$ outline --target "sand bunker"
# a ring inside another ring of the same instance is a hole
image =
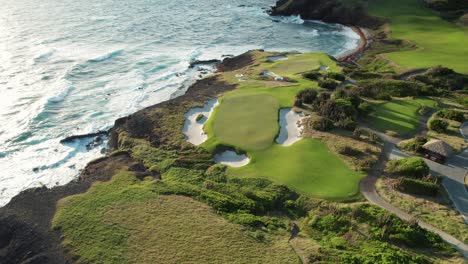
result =
[[[292,110],[292,108],[281,108],[280,111],[280,119],[279,123],[280,127],[280,132],[276,140],[277,143],[284,146],[289,146],[300,140],[302,136],[301,121],[304,117],[304,113],[297,113]]]
[[[182,131],[185,136],[185,139],[189,142],[195,145],[199,145],[205,142],[209,138],[206,134],[203,129],[203,127],[207,120],[208,120],[214,109],[218,104],[218,99],[212,99],[205,104],[203,108],[195,108],[188,111],[185,115],[185,122]]]
[[[267,58],[268,61],[273,62],[281,60],[285,60],[289,58],[288,57],[284,55],[281,55],[277,56],[271,56]]]
[[[246,165],[250,162],[250,158],[247,155],[243,154],[239,154],[234,151],[230,150],[225,151],[214,155],[214,159],[216,163],[218,163],[226,165],[232,167],[241,167]]]

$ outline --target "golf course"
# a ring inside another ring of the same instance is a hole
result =
[[[391,38],[407,41],[416,46],[414,49],[388,53],[382,55],[393,64],[395,64],[403,71],[411,69],[426,68],[437,65],[443,65],[456,71],[462,73],[468,73],[468,63],[466,63],[467,51],[466,43],[468,43],[468,28],[459,26],[443,19],[433,11],[424,6],[423,1],[413,0],[397,0],[393,1],[379,0],[369,2],[369,10],[370,14],[383,18],[389,21],[389,30]]]
[[[261,177],[271,179],[280,184],[285,184],[297,190],[317,197],[333,199],[348,198],[357,195],[359,181],[365,175],[352,170],[335,154],[329,151],[325,143],[315,139],[303,139],[289,147],[281,146],[274,141],[279,132],[279,113],[280,107],[292,107],[296,93],[305,88],[313,87],[317,90],[322,90],[318,86],[316,81],[312,81],[304,77],[303,73],[326,68],[325,72],[341,70],[327,54],[297,54],[289,56],[285,59],[272,62],[268,61],[268,53],[254,52],[256,59],[252,66],[237,71],[224,74],[223,78],[228,79],[238,85],[238,89],[226,94],[219,100],[220,104],[214,111],[204,128],[209,136],[208,141],[201,146],[210,151],[216,151],[223,147],[230,147],[240,152],[246,152],[251,159],[249,164],[240,168],[228,168],[228,174],[238,177]],[[271,71],[288,81],[263,80],[259,78],[262,71]],[[241,82],[231,77],[243,75],[247,80]]]

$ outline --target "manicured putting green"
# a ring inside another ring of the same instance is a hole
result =
[[[301,192],[307,193],[322,198],[334,199],[335,198],[345,198],[355,196],[359,190],[359,182],[363,175],[349,169],[341,159],[329,151],[325,143],[314,139],[303,139],[290,147],[285,147],[278,145],[273,145],[269,148],[261,151],[253,151],[248,153],[251,158],[250,164],[244,167],[238,168],[229,168],[228,173],[234,176],[245,177],[260,177],[269,178],[281,184],[285,184]]]
[[[459,26],[442,19],[437,13],[423,6],[423,1],[415,0],[376,0],[369,2],[370,11],[374,15],[380,16],[389,19],[393,38],[408,40],[416,44],[418,48],[414,50],[401,52],[388,53],[384,56],[406,68],[424,68],[439,65],[443,65],[463,73],[468,73],[468,64],[466,60],[468,37],[468,28]]]
[[[242,94],[238,95],[233,95],[222,98],[219,107],[216,109],[212,119],[206,125],[205,129],[210,136],[210,140],[208,140],[207,145],[221,144],[231,146],[247,151],[254,150],[261,150],[266,148],[272,144],[279,130],[278,119],[278,114],[279,104],[278,100],[271,96],[266,94]]]
[[[376,105],[375,107],[375,111],[371,114],[372,118],[371,124],[380,131],[392,131],[396,132],[400,135],[414,135],[417,131],[421,117],[418,111],[423,105],[430,107],[436,107],[436,103],[434,100],[421,98],[416,100],[410,99],[393,99],[392,101]]]

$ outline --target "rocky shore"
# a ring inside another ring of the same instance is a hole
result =
[[[285,16],[296,15],[300,15],[302,19],[319,20],[330,23],[336,23],[374,29],[382,25],[383,21],[380,19],[369,15],[366,11],[366,7],[364,4],[346,5],[341,1],[335,0],[322,1],[324,0],[279,0],[270,12],[273,16],[280,15]]]
[[[5,206],[0,209],[0,263],[60,264],[67,263],[73,263],[73,258],[68,255],[61,246],[62,239],[59,230],[51,230],[51,223],[56,211],[56,205],[59,200],[65,197],[86,192],[94,182],[110,180],[116,170],[126,168],[142,178],[146,176],[158,177],[160,176],[147,170],[143,164],[136,162],[127,152],[117,151],[90,162],[77,179],[63,186],[59,186],[49,189],[45,187],[26,190],[16,196]],[[122,132],[131,134],[150,141],[154,144],[170,141],[174,135],[165,132],[158,119],[157,110],[164,109],[173,112],[183,111],[178,107],[205,102],[207,100],[218,96],[223,92],[236,88],[232,85],[228,85],[215,76],[199,80],[190,87],[184,95],[176,98],[141,110],[130,116],[116,120],[114,127],[109,131],[110,137],[109,144],[111,149],[116,149],[118,145],[118,134]],[[244,54],[233,58],[227,58],[218,66],[220,71],[228,71],[247,65],[252,61],[248,52]],[[73,140],[77,137],[72,137],[66,140]],[[152,120],[148,123],[144,123],[144,121]],[[179,146],[181,150],[185,146]]]

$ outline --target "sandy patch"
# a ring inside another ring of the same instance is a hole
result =
[[[214,159],[216,163],[218,163],[226,165],[232,167],[241,167],[246,165],[250,162],[250,158],[247,155],[243,154],[239,154],[234,151],[230,150],[228,150],[214,155]]]
[[[195,145],[199,145],[205,142],[208,138],[208,137],[202,128],[211,115],[214,109],[218,104],[218,99],[212,99],[207,102],[202,108],[195,108],[188,111],[185,115],[185,122],[182,131],[185,136],[185,139],[189,142]],[[198,121],[197,118],[201,118]]]
[[[289,146],[300,140],[302,136],[301,120],[305,117],[303,113],[297,113],[292,110],[292,108],[281,108],[280,111],[280,119],[279,123],[280,127],[280,132],[276,140],[277,143],[284,146]]]
[[[269,62],[273,62],[281,60],[285,60],[289,58],[288,57],[284,55],[280,55],[278,56],[273,56],[267,57],[267,59]]]

